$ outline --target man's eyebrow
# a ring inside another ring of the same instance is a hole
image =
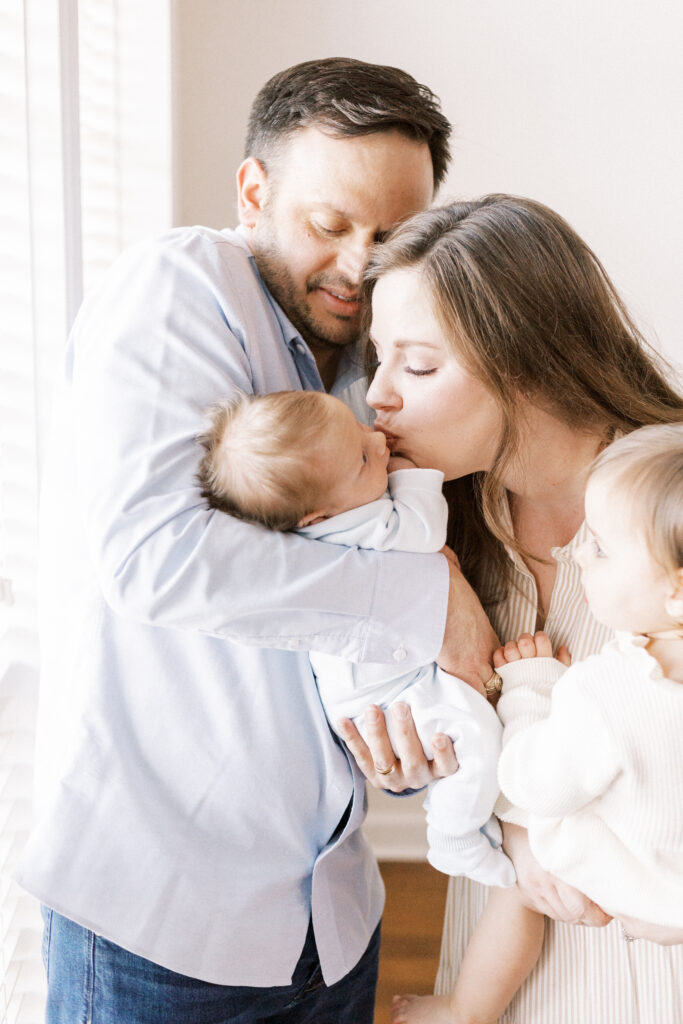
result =
[[[350,221],[352,220],[351,214],[336,205],[323,201],[317,201],[313,200],[310,204],[310,210],[314,212],[317,211],[325,211]]]

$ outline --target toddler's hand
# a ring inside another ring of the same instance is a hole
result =
[[[553,657],[552,645],[549,637],[543,631],[537,631],[534,636],[528,633],[522,634],[517,641],[511,641],[496,650],[493,655],[493,662],[494,668],[499,668],[511,662],[526,658],[541,657]],[[559,661],[566,666],[571,665],[571,658],[566,646],[562,645],[558,650],[556,656]]]
[[[416,464],[410,459],[402,455],[391,455],[386,472],[391,473],[400,470],[417,468]]]

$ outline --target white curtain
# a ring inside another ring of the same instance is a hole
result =
[[[44,985],[40,951],[40,919],[37,906],[8,877],[31,822],[33,734],[39,673],[39,654],[36,619],[37,509],[42,454],[49,426],[51,384],[69,327],[83,294],[125,246],[137,238],[169,228],[171,221],[171,114],[169,0],[0,0],[0,1020],[5,1024],[39,1024],[43,1019]]]

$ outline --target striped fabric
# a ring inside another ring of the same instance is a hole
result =
[[[548,921],[543,949],[539,962],[499,1022],[503,1024],[683,1024],[683,946],[661,947],[644,941],[626,942],[616,922],[601,930]],[[575,661],[598,651],[611,636],[611,632],[594,621],[583,598],[579,571],[573,560],[573,551],[586,539],[585,523],[568,546],[552,550],[558,569],[545,629],[555,645],[566,643]],[[440,966],[436,984],[437,993],[449,992],[455,984],[464,949],[487,900],[487,888],[460,877],[450,879],[447,901]],[[535,581],[519,558],[513,558],[516,587],[504,605],[490,610],[490,617],[502,641],[516,639],[520,633],[537,629],[537,602]]]

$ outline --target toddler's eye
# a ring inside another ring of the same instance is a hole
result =
[[[362,461],[364,465],[367,463],[368,459],[367,457],[367,453],[364,451],[362,455]]]

